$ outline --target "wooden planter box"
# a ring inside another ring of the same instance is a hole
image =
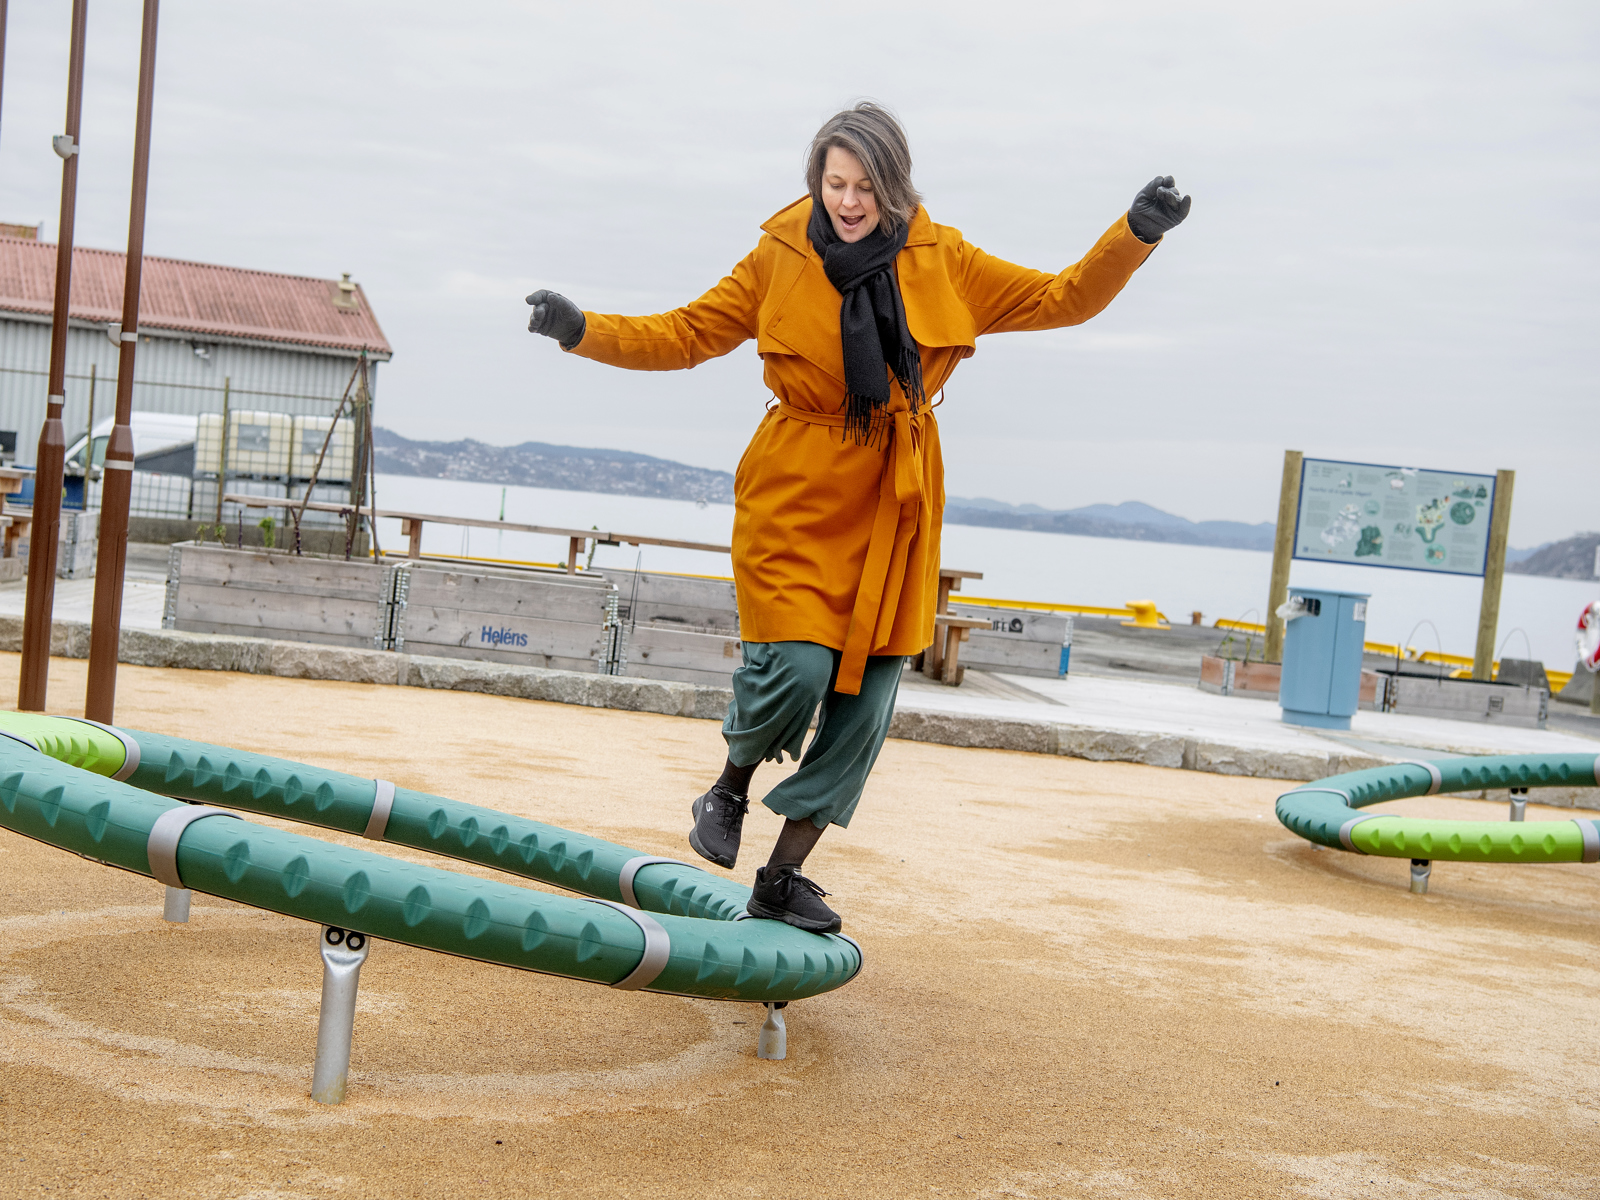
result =
[[[1247,662],[1208,655],[1202,657],[1199,687],[1217,694],[1277,701],[1280,688],[1281,664],[1258,661]],[[1364,709],[1376,710],[1382,707],[1382,679],[1377,672],[1362,670],[1358,704]]]
[[[610,574],[616,592],[621,629],[615,674],[726,687],[742,658],[735,590],[732,581],[648,573]]]
[[[1530,728],[1544,728],[1547,720],[1549,693],[1546,689],[1463,679],[1436,678],[1385,673],[1384,711],[1423,716],[1501,724]]]
[[[518,571],[403,563],[393,568],[390,648],[417,654],[468,659],[608,674],[614,657],[615,591],[605,578]]]
[[[1206,654],[1201,661],[1200,688],[1214,693],[1272,700],[1277,700],[1280,686],[1281,664],[1258,661],[1245,662]]]
[[[1055,678],[1066,674],[1071,631],[1071,618],[1060,614],[1034,611],[985,607],[951,602],[950,615],[959,617],[988,619],[989,627],[972,628],[958,655],[962,667],[1013,674]]]
[[[367,561],[298,556],[282,551],[242,550],[216,544],[189,542],[171,546],[163,626],[191,632],[222,633],[372,649],[386,647],[389,614],[384,590],[389,568]]]

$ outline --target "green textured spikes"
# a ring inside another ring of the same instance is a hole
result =
[[[1582,862],[1582,833],[1574,821],[1500,822],[1467,822],[1383,816],[1363,822],[1352,830],[1351,841],[1362,853],[1392,857],[1425,858],[1438,861],[1511,862]]]
[[[39,747],[40,752],[57,760],[101,776],[111,776],[121,769],[126,760],[126,748],[114,734],[81,720],[32,713],[0,712],[0,731],[26,739]]]

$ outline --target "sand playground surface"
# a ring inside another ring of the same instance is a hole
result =
[[[789,1006],[787,1060],[755,1058],[761,1007],[620,992],[375,942],[361,978],[348,1102],[330,1109],[308,1099],[321,977],[315,926],[196,894],[189,925],[162,922],[160,885],[0,831],[0,1191],[9,1196],[300,1197],[1198,1197],[1596,1198],[1600,1186],[1600,868],[1436,864],[1428,897],[1408,894],[1406,862],[1316,850],[1278,825],[1271,804],[1285,784],[1139,766],[889,741],[851,829],[829,831],[808,865],[866,950],[865,971],[842,990]],[[122,667],[117,722],[334,767],[600,835],[654,854],[687,858],[688,808],[723,760],[716,723],[428,690]],[[52,663],[51,711],[81,713],[84,663]],[[756,805],[737,877],[748,883],[779,823]],[[1408,812],[1497,819],[1486,803],[1435,797],[1392,805]],[[0,654],[0,696],[14,703],[18,657]],[[384,845],[382,853],[470,872],[475,868]],[[756,795],[789,767],[758,771]],[[1572,815],[1530,804],[1528,821]]]

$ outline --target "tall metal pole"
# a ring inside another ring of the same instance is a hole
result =
[[[53,139],[56,152],[63,157],[63,168],[46,416],[38,439],[18,701],[19,710],[43,711],[46,700],[65,445],[62,417],[65,399],[65,363],[68,335],[75,204],[77,182],[87,0],[74,0],[72,11],[67,108],[65,133]]]
[[[144,0],[132,189],[114,425],[105,456],[85,716],[109,724],[113,719],[132,474],[135,454],[131,426],[132,389],[134,380],[151,130],[159,0]]]
[[[1285,452],[1267,609],[1263,622],[1266,630],[1264,660],[1270,663],[1281,663],[1285,628],[1284,620],[1276,615],[1276,611],[1287,599],[1291,562],[1293,557],[1295,528],[1297,520],[1303,461],[1303,452],[1290,450]]]

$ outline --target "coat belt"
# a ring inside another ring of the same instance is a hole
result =
[[[843,694],[859,695],[866,660],[875,645],[887,642],[893,626],[895,611],[884,612],[884,597],[893,563],[898,556],[904,569],[904,552],[896,556],[902,526],[908,526],[907,535],[915,528],[920,505],[925,501],[921,415],[902,410],[886,414],[893,418],[871,535],[834,690]],[[799,409],[781,400],[777,410],[784,417],[815,425],[842,428],[847,424],[845,414],[827,414]]]

